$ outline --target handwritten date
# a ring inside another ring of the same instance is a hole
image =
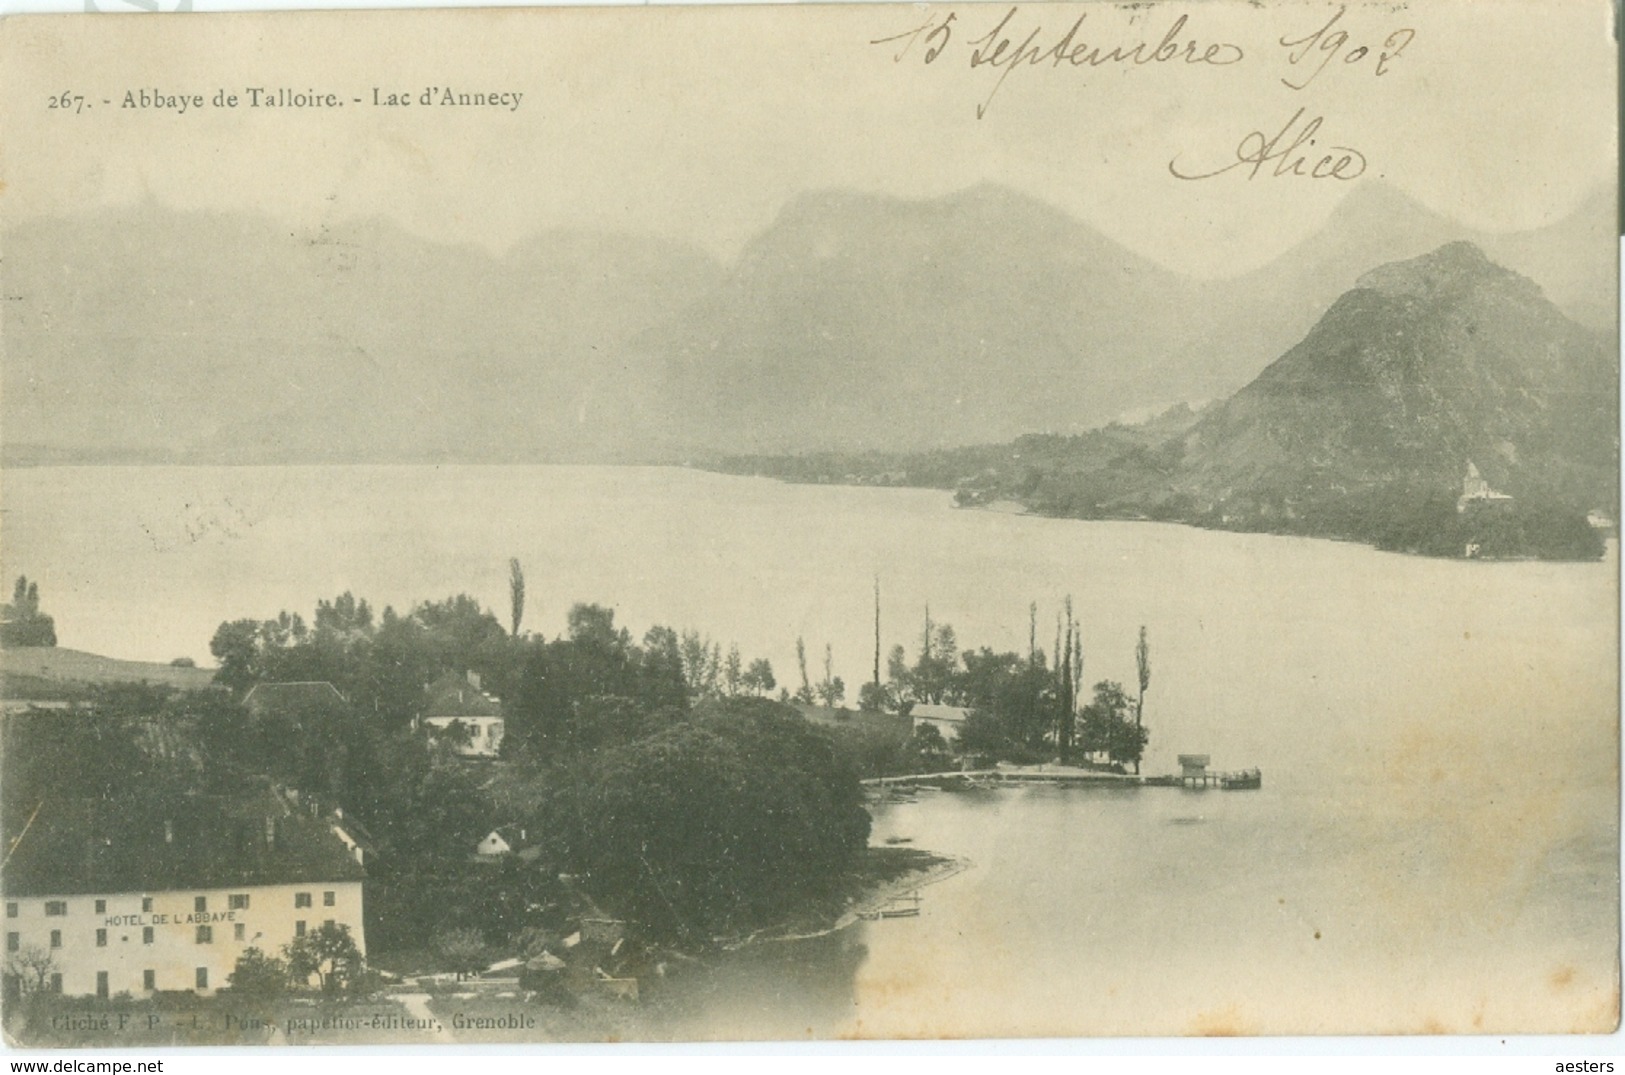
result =
[[[1338,26],[1348,8],[1340,7],[1320,28],[1300,37],[1283,36],[1278,43],[1287,50],[1287,62],[1294,67],[1312,68],[1301,81],[1295,82],[1290,78],[1281,78],[1282,83],[1294,90],[1303,90],[1336,60],[1347,68],[1370,61],[1374,66],[1375,77],[1382,77],[1415,37],[1415,30],[1410,28],[1395,29],[1385,37],[1380,45],[1352,44],[1350,33]]]
[[[1242,61],[1246,53],[1234,42],[1202,40],[1186,29],[1190,16],[1180,13],[1159,37],[1148,34],[1118,38],[1105,31],[1100,39],[1088,39],[1085,32],[1086,14],[1078,16],[1064,32],[1047,31],[1042,23],[1028,23],[1017,6],[1010,6],[998,22],[981,35],[972,38],[966,30],[963,43],[968,50],[968,66],[973,70],[988,68],[999,73],[985,99],[976,108],[977,119],[983,119],[1006,80],[1017,68],[1067,69],[1112,67],[1129,70],[1154,65],[1225,67]],[[893,61],[900,64],[918,44],[923,42],[923,62],[928,65],[936,61],[954,40],[956,14],[951,12],[941,19],[934,15],[912,30],[870,41],[871,45],[897,44]]]

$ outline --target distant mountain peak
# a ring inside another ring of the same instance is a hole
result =
[[[1463,240],[1448,243],[1420,256],[1383,265],[1364,273],[1356,281],[1355,288],[1375,291],[1394,297],[1434,299],[1488,282],[1521,286],[1531,297],[1540,295],[1538,287],[1527,279],[1492,262],[1475,243]]]

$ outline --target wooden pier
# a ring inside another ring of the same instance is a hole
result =
[[[1261,788],[1261,771],[1256,768],[1229,772],[1208,770],[1210,755],[1178,755],[1180,767],[1179,786],[1195,789],[1216,788],[1223,790],[1255,790]]]
[[[1262,771],[1256,768],[1232,771],[1208,770],[1208,755],[1179,755],[1181,773],[1155,776],[1124,774],[1062,766],[1040,765],[1016,769],[988,768],[870,778],[860,781],[865,787],[877,791],[917,792],[923,790],[968,790],[1006,785],[1077,785],[1135,787],[1179,787],[1189,789],[1254,790],[1262,787]]]

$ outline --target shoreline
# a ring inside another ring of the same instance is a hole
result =
[[[820,928],[800,928],[788,922],[766,927],[738,940],[721,945],[721,951],[735,952],[756,944],[783,943],[817,939],[846,929],[863,920],[863,915],[880,911],[902,895],[945,881],[973,867],[975,863],[967,858],[942,855],[932,852],[920,852],[931,860],[891,878],[869,881],[847,899],[845,907],[835,918]],[[888,848],[871,846],[870,851],[884,851]]]

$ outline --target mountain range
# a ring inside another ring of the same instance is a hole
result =
[[[1292,346],[1366,270],[1465,238],[1527,277],[1576,320],[1612,332],[1615,286],[1612,198],[1600,193],[1568,218],[1534,232],[1476,235],[1381,184],[1360,183],[1316,233],[1266,267],[1227,280],[1190,279],[1139,256],[1059,209],[995,184],[919,201],[832,190],[799,196],[727,266],[683,243],[633,236],[551,230],[497,257],[479,248],[427,242],[379,219],[299,230],[257,216],[175,211],[148,201],[134,208],[12,224],[3,232],[0,427],[6,462],[701,462],[730,454],[832,450],[915,450],[1007,440],[1029,432],[1079,433],[1135,409],[1228,396]]]
[[[1010,502],[1043,514],[1090,518],[1149,518],[1216,527],[1349,538],[1425,554],[1568,557],[1597,556],[1603,546],[1592,522],[1618,513],[1619,417],[1617,348],[1607,335],[1567,317],[1529,278],[1496,264],[1475,244],[1458,240],[1416,257],[1384,264],[1361,274],[1296,344],[1237,392],[1198,411],[1182,405],[1137,426],[1113,424],[1079,436],[1029,435],[1009,444],[924,453],[746,458],[731,461],[729,469],[814,481],[868,481],[956,488],[961,505]]]

